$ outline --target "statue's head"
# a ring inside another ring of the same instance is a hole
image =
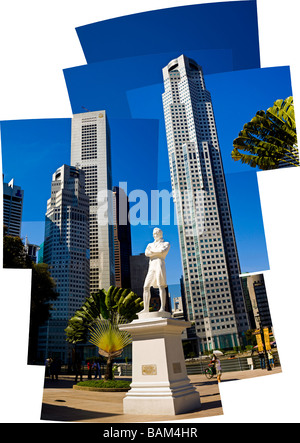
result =
[[[155,240],[156,240],[163,237],[163,233],[161,229],[157,228],[154,228],[153,232],[153,236]]]

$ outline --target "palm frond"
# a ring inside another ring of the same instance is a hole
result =
[[[264,170],[277,168],[285,164],[292,166],[299,166],[299,157],[293,100],[293,96],[283,100],[276,100],[273,105],[266,111],[258,111],[250,121],[244,125],[238,136],[233,142],[233,149],[231,155],[234,160],[247,164],[252,167],[258,167]]]
[[[132,338],[130,334],[126,331],[120,331],[118,325],[124,322],[122,318],[120,317],[113,322],[104,319],[102,320],[98,319],[89,329],[90,333],[90,342],[95,345],[99,348],[99,353],[102,355],[108,354],[106,356],[110,355],[112,356],[122,352],[123,348],[132,342]]]

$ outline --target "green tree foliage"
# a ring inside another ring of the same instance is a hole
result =
[[[22,241],[20,237],[4,235],[3,242],[3,268],[31,268],[32,263],[25,251],[24,246]]]
[[[65,331],[67,341],[73,344],[80,342],[87,342],[89,334],[89,329],[97,319],[101,319],[108,320],[112,322],[116,322],[120,316],[130,323],[143,308],[143,301],[139,296],[129,289],[124,289],[111,286],[106,292],[103,288],[96,293],[92,293],[86,300],[80,309],[76,311],[73,317],[69,320],[68,325]]]
[[[258,111],[249,123],[246,123],[239,135],[233,142],[234,149],[231,154],[232,158],[236,161],[240,161],[253,167],[257,167],[263,170],[275,169],[284,165],[295,166],[299,166],[299,153],[298,149],[293,97],[289,97],[284,100],[276,100],[273,106],[265,111]]]
[[[28,363],[32,363],[36,359],[38,328],[47,321],[50,316],[52,306],[50,302],[55,300],[58,295],[55,290],[55,281],[51,278],[48,265],[44,264],[34,264],[27,255],[22,240],[18,237],[5,235],[6,233],[6,229],[4,229],[3,248],[3,267],[6,268],[31,269],[32,276],[31,287],[30,323],[29,334]]]
[[[43,263],[38,264],[32,264],[32,275],[31,298],[30,323],[29,334],[28,362],[33,362],[36,358],[38,333],[39,327],[47,321],[51,315],[51,311],[53,308],[51,301],[57,300],[58,294],[55,289],[56,284],[50,275],[48,265]]]
[[[92,343],[96,344],[99,348],[99,354],[106,358],[106,368],[105,379],[113,379],[112,367],[114,358],[120,355],[123,349],[130,341],[127,334],[119,330],[118,325],[122,323],[132,321],[143,308],[143,301],[139,296],[129,289],[118,288],[112,285],[106,292],[103,288],[97,292],[90,295],[80,309],[76,311],[73,317],[69,320],[67,328],[65,329],[67,341],[75,345],[79,342],[87,342],[90,338]]]

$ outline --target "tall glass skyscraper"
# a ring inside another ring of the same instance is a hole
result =
[[[182,55],[169,63],[163,70],[164,87],[163,102],[173,196],[176,208],[182,261],[184,290],[186,299],[187,317],[194,322],[200,351],[229,348],[240,345],[243,334],[249,326],[240,278],[240,269],[221,156],[210,93],[206,89],[201,67],[193,60]]]
[[[46,325],[40,328],[38,351],[40,356],[47,357],[51,355],[59,358],[66,363],[68,359],[69,346],[65,339],[65,329],[69,320],[82,305],[89,293],[89,259],[88,255],[89,241],[89,199],[85,192],[84,177],[84,172],[75,167],[64,165],[53,174],[51,188],[51,197],[47,202],[47,208],[45,225],[44,262],[48,264],[51,276],[56,281],[56,290],[60,296],[53,302],[53,309],[51,316]]]
[[[71,153],[71,164],[82,169],[85,173],[85,188],[86,192],[89,197],[90,213],[90,292],[95,292],[102,288],[107,290],[111,285],[115,283],[114,255],[113,209],[112,192],[107,194],[107,190],[112,191],[111,158],[110,145],[110,137],[109,128],[105,111],[97,111],[77,114],[73,115],[72,124]]]

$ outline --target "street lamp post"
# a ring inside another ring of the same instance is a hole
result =
[[[270,365],[268,355],[266,349],[264,335],[262,326],[260,316],[258,315],[254,316],[257,318],[259,325],[259,329],[262,340],[263,345],[264,353],[266,364],[267,370],[270,371],[272,370]]]

